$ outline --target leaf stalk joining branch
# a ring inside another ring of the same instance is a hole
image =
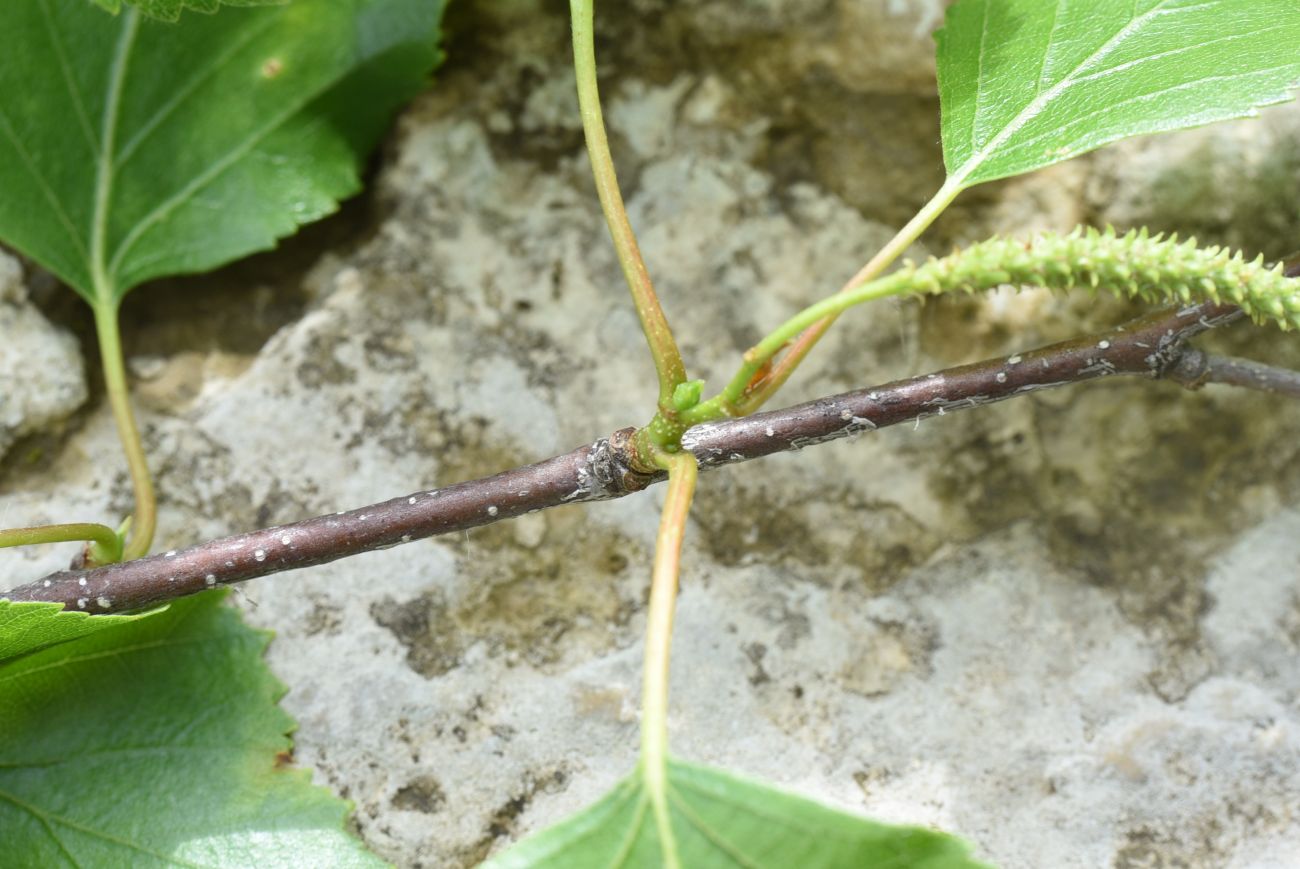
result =
[[[572,32],[578,95],[586,142],[599,198],[616,250],[618,259],[631,293],[641,326],[653,357],[659,383],[658,409],[661,414],[671,418],[675,413],[672,401],[675,389],[686,380],[685,368],[666,317],[661,307],[642,257],[621,196],[604,125],[597,83],[593,27],[593,0],[571,0]]]
[[[729,415],[744,416],[757,411],[780,389],[839,316],[838,312],[827,316],[807,328],[790,342],[784,354],[766,372],[758,373],[740,389],[729,389],[724,396],[724,406]],[[838,290],[841,294],[851,292],[882,274],[940,215],[961,191],[960,185],[949,180],[917,213],[914,217],[851,278]]]
[[[147,554],[152,544],[157,518],[156,501],[153,484],[134,414],[131,405],[120,338],[117,303],[96,303],[93,307],[107,394],[131,476],[134,498],[134,511],[132,515],[130,535],[123,556],[128,560],[139,558]]]
[[[859,284],[804,309],[747,351],[740,369],[720,394],[691,408],[682,418],[689,425],[719,419],[740,403],[764,367],[792,341],[850,307],[885,297],[982,291],[1005,285],[1037,286],[1057,290],[1080,288],[1105,289],[1117,295],[1149,301],[1187,302],[1204,300],[1236,304],[1258,322],[1271,321],[1284,328],[1300,328],[1300,281],[1286,276],[1282,266],[1266,267],[1261,258],[1247,262],[1242,255],[1220,247],[1198,248],[1193,238],[1185,241],[1134,231],[1124,235],[1088,229],[1065,235],[1045,234],[1029,242],[1000,238],[991,239],[942,259],[932,259],[919,266],[912,263],[887,276]]]
[[[659,464],[670,476],[657,539],[648,612],[643,681],[640,770],[655,820],[667,867],[679,867],[667,801],[667,710],[671,638],[684,532],[698,476],[698,461],[689,451],[659,455]]]
[[[1,530],[0,535],[0,548],[56,543],[84,541],[89,544],[88,566],[93,567],[119,562],[122,558],[122,540],[112,528],[96,523],[70,523]]]

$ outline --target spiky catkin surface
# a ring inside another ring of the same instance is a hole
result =
[[[1185,241],[1135,230],[1121,236],[1112,230],[1078,229],[1065,236],[1047,233],[1029,241],[993,238],[946,257],[917,265],[911,262],[881,281],[891,285],[882,295],[981,291],[1003,285],[1039,286],[1057,290],[1081,288],[1104,289],[1119,295],[1155,302],[1206,300],[1236,304],[1257,322],[1273,322],[1285,329],[1300,328],[1300,280],[1283,276],[1282,266],[1266,267],[1261,256],[1252,262],[1224,247],[1198,247],[1194,238]]]

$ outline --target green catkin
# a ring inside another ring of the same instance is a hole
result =
[[[1058,291],[1079,288],[1103,289],[1120,296],[1152,302],[1178,302],[1207,301],[1236,304],[1257,322],[1272,322],[1284,329],[1300,328],[1300,279],[1285,278],[1281,266],[1266,267],[1261,256],[1252,262],[1224,247],[1197,247],[1194,238],[1180,243],[1176,236],[1149,235],[1144,229],[1119,235],[1112,230],[1077,229],[1067,235],[1044,234],[1029,242],[995,237],[948,256],[918,265],[908,261],[897,272],[857,289],[867,297],[982,291],[1006,284],[1044,287]]]
[[[993,238],[941,259],[932,258],[920,265],[907,261],[897,271],[834,295],[797,313],[748,351],[740,368],[720,394],[680,413],[679,428],[735,414],[759,371],[806,329],[855,305],[888,297],[982,291],[1005,285],[1037,286],[1060,291],[1082,288],[1110,291],[1118,296],[1159,303],[1212,301],[1237,305],[1258,323],[1272,322],[1284,329],[1300,328],[1300,278],[1286,278],[1282,265],[1265,267],[1262,257],[1247,262],[1242,255],[1220,247],[1197,248],[1194,238],[1180,243],[1176,236],[1151,235],[1144,229],[1118,236],[1113,230],[1079,229],[1067,235],[1044,234],[1031,241]]]

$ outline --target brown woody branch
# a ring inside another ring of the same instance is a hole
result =
[[[1209,382],[1243,387],[1277,394],[1293,398],[1300,398],[1300,372],[1247,360],[1213,355],[1194,348],[1186,348],[1165,374],[1166,379],[1173,379],[1192,389]]]
[[[641,475],[630,469],[628,448],[633,429],[625,429],[566,454],[482,479],[416,493],[366,507],[215,540],[181,550],[91,570],[59,572],[9,592],[11,601],[56,601],[71,609],[99,613],[138,609],[214,587],[310,566],[427,537],[469,529],[554,506],[622,497],[661,480],[663,475]],[[1243,316],[1235,307],[1204,304],[1157,312],[1103,332],[1016,355],[975,363],[746,417],[696,426],[683,437],[683,447],[695,453],[704,470],[992,403],[1028,393],[1118,375],[1171,379],[1191,389],[1216,381],[1300,396],[1300,373],[1211,356],[1186,348],[1188,338]]]

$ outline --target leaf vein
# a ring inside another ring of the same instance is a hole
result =
[[[157,224],[165,219],[176,209],[187,203],[190,197],[236,163],[303,108],[316,94],[308,94],[304,99],[294,102],[264,125],[215,161],[176,193],[162,202],[137,223],[121,244],[109,265],[109,272],[116,276],[126,256],[138,241]]]
[[[50,768],[70,763],[86,763],[86,759],[117,755],[128,756],[157,754],[161,755],[190,752],[199,753],[231,753],[257,747],[248,745],[182,745],[159,745],[102,749],[94,751],[83,751],[72,757],[18,762],[0,761],[0,770],[17,770],[41,768]],[[273,747],[267,746],[268,751],[274,751]]]
[[[638,802],[636,813],[633,821],[617,853],[615,862],[611,865],[611,869],[622,869],[627,866],[627,862],[631,855],[642,826],[645,822],[645,817],[649,802],[648,796],[643,788],[638,790],[641,796]]]
[[[954,178],[962,179],[967,176],[993,151],[1030,120],[1038,115],[1053,99],[1070,86],[1075,76],[1091,67],[1109,55],[1123,40],[1139,30],[1164,6],[1167,0],[1162,0],[1156,6],[1131,21],[1095,51],[1077,65],[1049,90],[1041,94],[1006,124],[998,134],[991,139],[987,145],[977,148],[958,171],[954,173]]]
[[[794,830],[825,837],[830,836],[846,841],[851,841],[855,838],[854,834],[836,829],[834,826],[823,824],[803,824],[794,822],[785,816],[777,813],[767,812],[746,801],[713,791],[692,782],[675,781],[674,788],[691,791],[706,798],[719,802],[725,803],[778,825]]]
[[[0,673],[0,684],[10,681],[26,678],[34,674],[75,664],[100,659],[109,659],[136,652],[175,646],[195,645],[217,641],[212,638],[198,638],[190,640],[172,640],[162,639],[125,646],[118,646],[99,652],[77,655],[13,673]]]
[[[82,865],[66,845],[56,831],[48,819],[39,814],[34,815],[49,837],[74,869],[82,869]]]
[[[1156,90],[1132,96],[1120,101],[1106,104],[1108,111],[1135,103],[1146,101],[1172,93],[1195,88],[1207,82],[1223,81],[1267,75],[1274,72],[1296,67],[1298,65],[1293,63],[1269,68],[1202,78],[1194,82],[1185,82],[1160,88]],[[1029,148],[1046,138],[1060,137],[1063,132],[1083,124],[1096,124],[1096,118],[1089,115],[1077,118],[1008,147],[1003,154],[1014,154]]]
[[[275,15],[268,9],[256,27],[248,27],[244,33],[202,70],[199,74],[195,75],[155,112],[123,146],[114,164],[114,169],[119,170],[129,161],[136,151],[171,114],[197,89],[214,75],[241,50],[279,21],[283,14],[281,6]]]
[[[0,798],[40,819],[48,831],[49,827],[47,820],[92,837],[142,854],[146,854],[168,863],[193,869],[216,869],[216,867],[206,867],[202,864],[179,860],[172,856],[72,820],[61,815],[45,811],[1,789]],[[53,837],[62,850],[66,851],[58,837]]]
[[[1059,23],[1061,6],[1067,0],[1055,0],[1053,7],[1053,14],[1052,25],[1049,29],[1048,34],[1046,50],[1044,51],[1036,88],[1035,95],[1041,94],[1046,84],[1046,78],[1050,65],[1050,59],[1056,44],[1055,37]]]
[[[118,118],[126,71],[138,26],[138,14],[133,6],[123,14],[123,25],[115,48],[102,122],[101,145],[97,162],[94,207],[91,230],[91,274],[94,294],[98,304],[105,305],[113,301],[104,266],[107,238],[107,231],[113,187],[112,164]]]
[[[39,170],[30,154],[19,139],[6,112],[0,106],[0,126],[9,140],[14,146],[20,158],[39,187],[77,250],[84,257],[88,255],[85,244],[61,201],[50,186],[43,173]]]
[[[687,803],[674,793],[670,784],[668,796],[670,800],[686,819],[688,823],[697,830],[720,851],[743,869],[762,869],[759,865],[752,862],[744,854],[737,850],[728,842],[723,839],[693,811]]]
[[[1081,83],[1101,79],[1114,74],[1124,72],[1149,62],[1183,54],[1221,43],[1237,41],[1248,38],[1253,39],[1276,31],[1294,29],[1294,25],[1287,23],[1258,30],[1248,34],[1242,33],[1231,34],[1191,45],[1186,45],[1134,59],[1076,78],[1073,83],[1077,85]]]
[[[985,92],[984,65],[987,42],[987,30],[990,0],[985,0],[982,7],[982,15],[980,47],[977,63],[976,88],[976,100],[971,120],[970,139],[973,149],[978,147],[977,140],[978,124],[983,108],[983,101]]]
[[[62,40],[55,26],[48,7],[48,0],[39,0],[42,18],[60,68],[61,74],[68,91],[82,131],[92,154],[98,155],[100,146],[91,126],[82,95],[76,85]]]

